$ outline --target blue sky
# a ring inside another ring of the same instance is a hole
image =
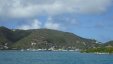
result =
[[[36,29],[45,28],[59,30],[69,32],[71,32],[82,37],[87,38],[95,39],[102,42],[106,42],[112,40],[113,40],[113,35],[112,37],[113,29],[113,0],[9,0],[0,0],[0,26],[5,26],[12,29],[21,29],[25,30],[32,29]]]

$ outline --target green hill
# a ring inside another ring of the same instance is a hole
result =
[[[13,36],[13,32],[9,29],[5,27],[0,27],[0,49],[8,48],[4,46],[7,45],[9,47],[10,44],[14,42],[11,41],[13,41],[13,37],[11,36]]]
[[[27,30],[12,30],[4,27],[0,27],[0,49],[5,49],[6,45],[8,48],[9,49],[26,49],[30,48],[37,49],[47,49],[51,48],[58,49],[68,49],[66,50],[72,49],[70,50],[75,49],[87,49],[97,47],[100,45],[97,43],[96,44],[96,40],[88,39],[80,37],[72,33],[59,31],[58,30],[44,29]],[[5,44],[6,43],[8,44]]]
[[[109,41],[109,42],[104,43],[99,46],[99,47],[87,49],[86,50],[82,50],[81,52],[94,53],[105,53],[109,54],[107,53],[111,54],[112,53],[113,55],[113,41]]]
[[[113,41],[108,41],[110,42],[107,42],[103,45],[106,46],[110,46],[108,45],[113,46]]]
[[[29,48],[42,49],[48,49],[52,47],[55,47],[55,49],[60,49],[58,48],[63,49],[79,49],[90,48],[95,47],[98,45],[94,42],[97,42],[95,40],[87,39],[80,37],[71,33],[54,30],[46,29],[36,29],[38,30],[34,30],[31,34],[15,43],[13,46],[14,48],[25,49]],[[33,45],[32,47],[32,43],[35,43],[34,47]]]
[[[7,47],[9,48],[12,48],[10,46],[12,46],[12,44],[13,44],[19,40],[25,37],[31,33],[31,31],[24,31],[24,30],[12,30],[5,27],[3,27],[4,26],[0,27],[0,49],[7,49]],[[6,46],[8,46],[6,47]]]

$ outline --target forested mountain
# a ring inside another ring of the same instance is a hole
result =
[[[113,41],[108,41],[110,42],[102,43],[101,43],[99,47],[87,49],[85,50],[80,51],[82,52],[92,53],[103,54],[101,53],[106,54],[113,54]]]
[[[13,32],[9,29],[5,27],[0,27],[0,49],[4,48],[8,48],[4,46],[7,45],[5,46],[9,46],[13,41],[13,39],[12,35],[13,37]]]
[[[0,49],[26,49],[30,48],[37,49],[48,49],[52,48],[57,49],[67,49],[65,50],[70,49],[86,49],[93,48],[101,46],[100,45],[96,40],[88,39],[80,37],[72,33],[55,30],[47,29],[42,29],[26,30],[22,30],[14,29],[16,30],[9,29],[5,27],[0,27]]]
[[[10,46],[11,46],[19,40],[20,40],[30,34],[32,31],[28,30],[30,31],[18,30],[12,30],[2,26],[1,28],[0,26],[0,49],[4,49],[11,48]]]
[[[113,41],[108,41],[110,42],[107,42],[103,45],[106,46],[113,46]]]
[[[60,49],[58,48],[63,49],[61,48],[66,49],[78,49],[91,48],[97,46],[97,44],[95,40],[87,39],[83,38],[71,33],[54,30],[46,29],[36,29],[38,30],[34,30],[31,34],[15,43],[13,46],[13,47],[21,49],[23,48],[24,49],[31,48],[29,47],[33,48],[32,47],[36,49],[38,48],[39,49],[44,49],[42,48],[47,49],[48,49],[52,47],[55,47],[55,49]],[[35,46],[32,46],[32,43],[35,43]]]

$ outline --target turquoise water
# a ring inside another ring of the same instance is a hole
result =
[[[16,51],[0,51],[0,64],[113,64],[113,55],[103,55],[91,54],[87,54],[76,52],[48,52],[50,51],[46,52],[48,51],[42,52],[32,52],[24,51],[26,52]]]

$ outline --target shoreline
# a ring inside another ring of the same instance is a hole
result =
[[[90,54],[103,55],[109,55],[113,54],[113,53],[109,53],[105,52],[107,53],[103,52],[85,52],[75,51],[71,51],[67,50],[69,51],[65,51],[61,50],[63,51],[59,50],[61,51],[57,50],[52,51],[54,50],[0,50],[0,51],[4,51],[9,52],[7,51],[18,52],[16,51],[21,52],[74,52],[85,53]]]
[[[84,53],[89,53],[101,55],[107,54],[110,55],[108,54],[113,54],[113,52],[107,51],[93,51],[83,50],[79,52]]]

